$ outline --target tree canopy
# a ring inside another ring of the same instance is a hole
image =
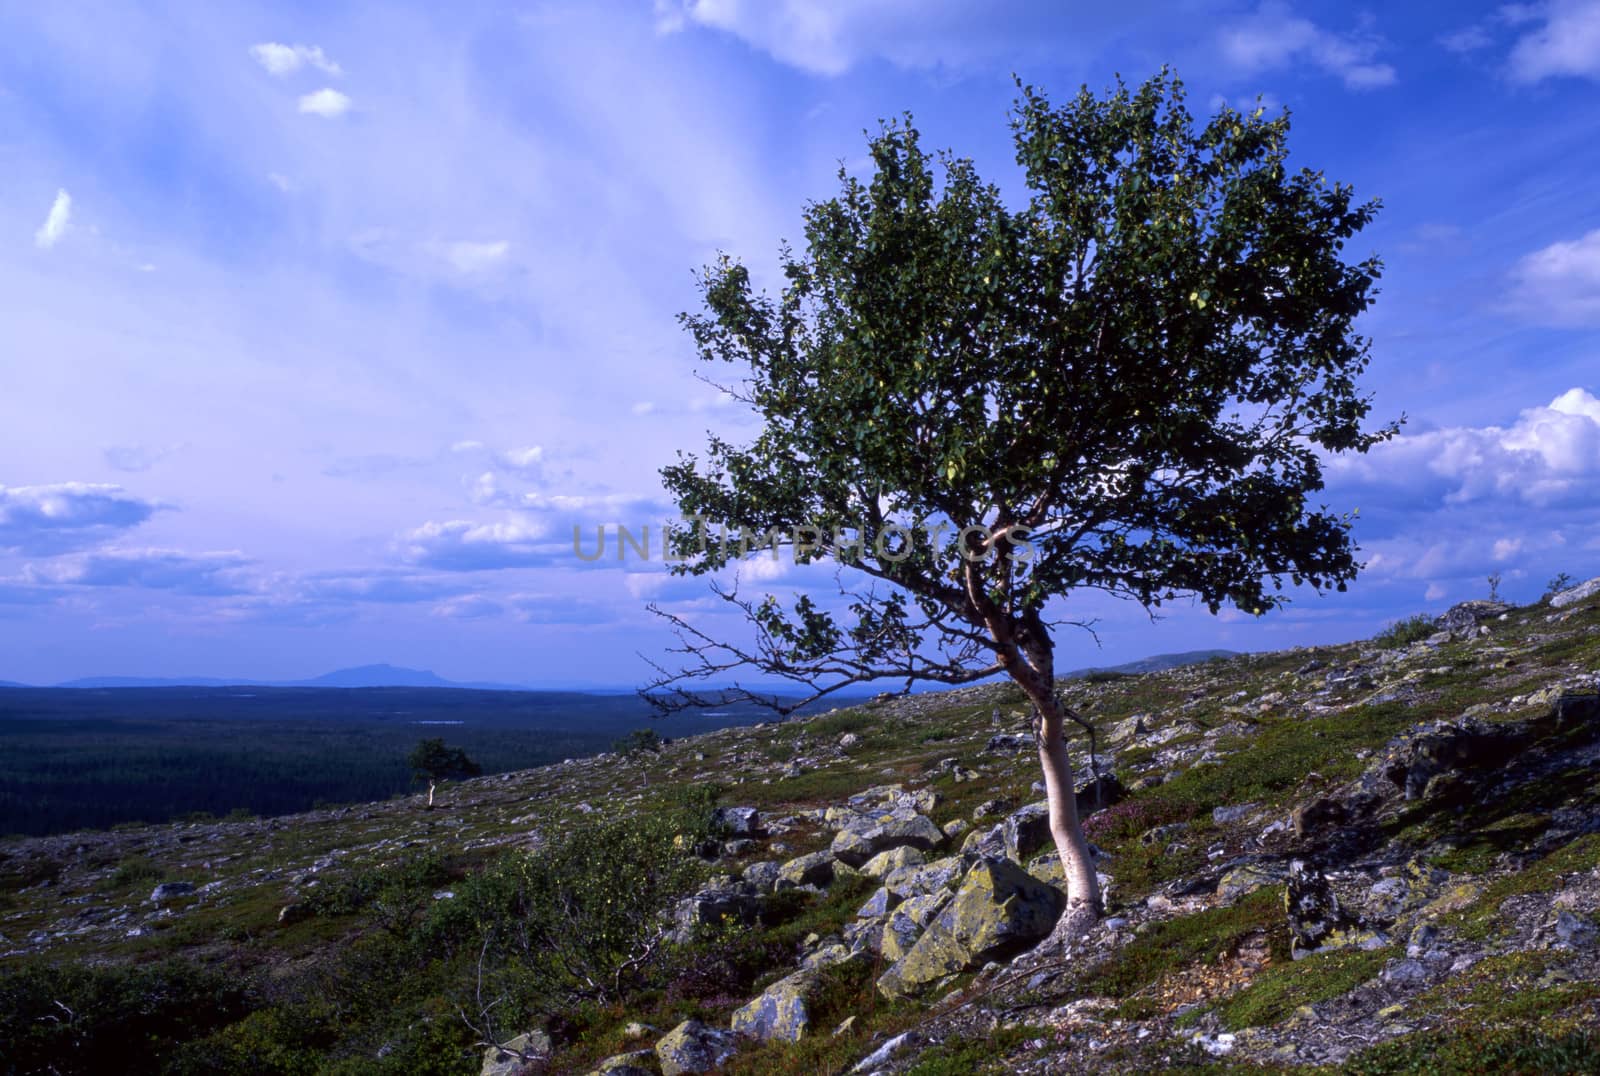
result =
[[[469,758],[463,748],[447,746],[442,738],[430,738],[420,741],[407,758],[417,780],[432,784],[442,780],[456,779],[481,775],[482,770],[478,763]]]
[[[799,562],[835,558],[862,574],[840,577],[845,600],[826,607],[803,593],[789,605],[718,588],[755,623],[754,643],[714,639],[674,614],[684,666],[662,670],[652,695],[666,707],[703,701],[684,685],[749,667],[824,691],[883,676],[957,683],[1003,671],[1049,677],[1049,600],[1086,589],[1122,596],[1152,610],[1180,596],[1260,614],[1288,600],[1287,584],[1342,590],[1358,570],[1348,517],[1316,502],[1325,453],[1364,451],[1396,427],[1363,428],[1371,403],[1356,387],[1370,348],[1354,324],[1374,298],[1379,259],[1346,260],[1345,246],[1377,211],[1346,186],[1288,164],[1289,116],[1223,109],[1196,125],[1179,81],[1165,72],[1135,90],[1121,84],[1103,98],[1086,89],[1061,107],[1023,86],[1010,122],[1028,199],[1015,207],[964,158],[925,152],[909,116],[871,139],[872,176],[864,182],[840,168],[840,194],[805,208],[803,252],[783,248],[781,294],[759,293],[743,263],[725,255],[701,275],[704,311],[681,315],[702,359],[738,369],[726,387],[761,417],[761,434],[743,446],[712,435],[704,455],[684,453],[661,473],[681,512],[752,533],[776,534]],[[674,536],[685,573],[710,573],[738,559],[740,548],[681,531]]]

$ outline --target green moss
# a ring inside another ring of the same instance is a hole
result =
[[[907,1076],[969,1076],[982,1073],[1004,1074],[1015,1070],[1006,1057],[1035,1040],[1055,1041],[1056,1032],[1047,1028],[1020,1026],[999,1028],[987,1035],[953,1038],[924,1052],[907,1072]]]
[[[1257,890],[1229,906],[1209,909],[1197,914],[1154,923],[1083,981],[1082,994],[1124,998],[1170,973],[1194,964],[1213,961],[1253,934],[1265,933],[1275,960],[1289,960],[1289,938],[1283,911],[1284,889],[1280,886]]]
[[[1445,1031],[1415,1033],[1370,1049],[1347,1061],[1341,1071],[1352,1076],[1477,1076],[1484,1073],[1508,1073],[1547,1076],[1600,1073],[1600,1035],[1591,1030],[1575,1029],[1553,1034],[1525,1028],[1496,1027],[1488,1028],[1468,1024]]]
[[[1224,1025],[1232,1031],[1278,1023],[1299,1007],[1339,997],[1376,976],[1386,962],[1397,954],[1394,949],[1367,950],[1353,949],[1309,956],[1301,961],[1275,964],[1267,968],[1249,986],[1214,1007]]]
[[[1512,897],[1533,893],[1552,892],[1558,889],[1563,875],[1590,870],[1600,865],[1600,834],[1590,834],[1571,842],[1518,872],[1499,879],[1488,886],[1469,909],[1450,917],[1466,938],[1481,939],[1492,934],[1500,918],[1499,910],[1502,903]]]

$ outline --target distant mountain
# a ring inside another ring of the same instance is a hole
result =
[[[314,678],[282,681],[268,681],[239,678],[187,677],[163,678],[106,676],[74,679],[54,685],[59,688],[98,689],[187,687],[288,687],[343,688],[398,687],[515,691],[544,690],[545,686],[483,682],[458,682],[445,679],[432,672],[383,664],[374,664],[336,670]],[[21,683],[0,682],[0,686],[28,687]]]
[[[158,678],[104,676],[81,678],[52,685],[59,688],[84,689],[109,689],[155,687],[174,687],[193,686],[197,687],[262,686],[262,682],[252,681],[194,677],[186,678]],[[5,684],[20,687],[33,685]]]
[[[533,684],[449,681],[428,670],[413,669],[380,663],[340,669],[309,679],[282,681],[196,677],[159,678],[106,676],[75,679],[54,685],[59,688],[100,689],[187,687],[270,687],[353,688],[396,687],[499,691],[545,691],[560,690],[586,694],[633,694],[632,688],[607,685],[560,682]],[[1157,655],[1114,666],[1081,668],[1065,674],[1066,678],[1079,678],[1098,673],[1141,674],[1238,655],[1236,651],[1211,649]],[[0,688],[21,688],[33,686],[11,681],[0,681]],[[862,688],[860,694],[870,693],[870,689]],[[751,684],[759,690],[765,690],[758,684]]]
[[[467,686],[446,680],[427,670],[418,670],[383,664],[373,664],[337,670],[309,680],[298,681],[286,686],[329,687],[342,688],[373,687],[432,687],[443,688]]]
[[[1238,656],[1239,652],[1221,649],[1209,649],[1156,655],[1115,666],[1082,668],[1065,674],[1068,679],[1080,678],[1099,673],[1117,673],[1134,675],[1161,671],[1176,667],[1201,663],[1217,658],[1229,658]]]

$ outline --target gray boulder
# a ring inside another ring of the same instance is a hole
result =
[[[1596,577],[1554,595],[1550,599],[1551,606],[1557,608],[1563,608],[1580,602],[1600,592],[1600,577]]]
[[[934,822],[925,815],[907,812],[897,812],[864,825],[853,824],[837,833],[832,845],[832,852],[835,858],[852,866],[860,866],[881,852],[903,847],[910,847],[924,852],[932,850],[943,842],[944,834]]]
[[[655,1051],[664,1076],[677,1076],[712,1072],[722,1066],[737,1053],[737,1038],[733,1032],[712,1028],[697,1020],[688,1020],[677,1026],[656,1044]]]
[[[152,903],[160,903],[180,897],[191,895],[195,892],[196,887],[190,882],[171,882],[160,884],[154,888],[149,899]]]
[[[826,850],[793,858],[781,866],[774,884],[775,889],[790,889],[808,885],[828,886],[834,878],[835,858],[832,852]]]
[[[809,999],[818,982],[818,972],[809,969],[794,973],[768,987],[763,993],[733,1013],[730,1026],[734,1032],[760,1040],[798,1041],[811,1030]]]
[[[702,928],[719,928],[736,924],[749,925],[758,920],[764,907],[762,892],[750,882],[737,882],[729,885],[715,885],[704,887],[693,895],[678,902],[674,911],[673,941],[686,945]]]
[[[1038,802],[1021,807],[1006,817],[1002,831],[1006,857],[1015,862],[1022,863],[1041,847],[1052,841],[1046,802]]]
[[[542,1061],[549,1056],[552,1046],[549,1036],[542,1030],[535,1030],[517,1036],[501,1045],[486,1048],[479,1076],[514,1076],[530,1063]]]
[[[760,815],[756,808],[745,806],[717,807],[712,813],[711,826],[714,833],[727,838],[751,838],[761,835],[762,831]]]
[[[878,981],[879,991],[892,998],[914,995],[928,989],[946,977],[1016,953],[1048,935],[1059,916],[1063,900],[1058,890],[1032,877],[1008,859],[983,859],[968,872],[958,891],[912,947]]]
[[[781,873],[781,865],[773,861],[761,861],[747,864],[741,874],[742,880],[754,886],[763,893],[772,891]]]

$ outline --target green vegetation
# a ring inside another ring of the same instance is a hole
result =
[[[631,757],[643,754],[659,754],[668,742],[653,728],[633,730],[629,735],[613,742],[612,750],[620,754]]]
[[[0,831],[41,834],[183,818],[270,816],[308,810],[318,805],[375,801],[406,793],[412,788],[406,754],[429,725],[449,725],[451,739],[491,773],[522,769],[606,751],[618,735],[651,724],[650,707],[637,697],[560,692],[502,692],[447,689],[155,688],[85,690],[0,688]],[[673,718],[673,733],[688,735],[760,718],[760,711],[731,702],[716,709],[729,716],[707,719],[688,712]]]
[[[100,968],[83,965],[11,964],[0,968],[0,1071],[11,1073],[125,1073],[131,1076],[168,1071],[162,1061],[180,1044],[197,1040],[244,1017],[252,1000],[234,976],[184,960],[173,960],[136,968]]]
[[[1253,935],[1265,935],[1273,960],[1289,960],[1289,937],[1283,912],[1284,888],[1270,886],[1251,893],[1229,906],[1214,908],[1189,916],[1156,922],[1085,979],[1081,988],[1083,996],[1100,995],[1126,999],[1168,974],[1194,964],[1214,961]]]
[[[1514,1074],[1521,1076],[1591,1076],[1600,1072],[1600,1034],[1586,1029],[1553,1034],[1516,1027],[1483,1028],[1469,1025],[1449,1030],[1420,1033],[1374,1047],[1347,1062],[1341,1071],[1356,1076],[1474,1076],[1485,1073]]]
[[[426,782],[428,786],[427,807],[433,807],[436,787],[439,782],[450,779],[460,779],[482,775],[482,769],[461,747],[448,747],[441,738],[429,738],[419,742],[406,759],[413,772],[413,780]]]
[[[1297,962],[1275,963],[1259,975],[1248,987],[1226,999],[1215,1007],[1225,1027],[1234,1031],[1277,1023],[1299,1007],[1334,998],[1375,977],[1387,961],[1396,955],[1395,950],[1387,948],[1369,951],[1354,949],[1314,955]]]
[[[1373,642],[1385,649],[1399,649],[1421,641],[1436,633],[1437,628],[1433,617],[1420,613],[1391,623],[1373,637]]]
[[[848,874],[819,894],[793,889],[768,896],[753,923],[705,927],[685,943],[666,938],[661,914],[711,876],[753,859],[781,859],[826,845],[830,833],[802,808],[833,806],[869,786],[898,781],[940,794],[933,821],[969,820],[979,802],[1032,799],[1033,752],[985,753],[994,707],[1016,728],[1015,689],[1002,687],[858,708],[762,730],[732,730],[622,760],[599,760],[474,784],[452,812],[419,813],[400,803],[304,817],[293,824],[211,822],[9,846],[0,852],[0,902],[10,943],[32,947],[36,930],[54,933],[38,955],[13,956],[0,969],[0,1072],[58,1072],[372,1074],[477,1072],[484,1043],[542,1025],[557,1044],[550,1071],[586,1072],[606,1057],[653,1043],[625,1032],[633,1020],[665,1030],[690,1017],[726,1028],[731,1012],[794,968],[799,954],[840,935],[877,884]],[[1502,705],[1516,695],[1549,697],[1541,654],[1600,657],[1599,602],[1571,611],[1553,632],[1543,611],[1514,613],[1483,645],[1453,643],[1328,695],[1342,710],[1304,705],[1323,677],[1298,673],[1307,652],[1246,656],[1170,673],[1061,685],[1071,704],[1105,729],[1139,712],[1161,741],[1120,743],[1113,753],[1121,776],[1170,775],[1088,818],[1085,830],[1111,857],[1113,911],[1129,914],[1167,882],[1193,880],[1255,845],[1256,828],[1214,822],[1211,807],[1255,801],[1273,818],[1373,764],[1386,739],[1424,719],[1456,716],[1473,704],[1488,721],[1541,717],[1544,701]],[[1212,1060],[1187,1041],[1197,1026],[1298,1036],[1300,1007],[1340,997],[1378,975],[1399,950],[1344,950],[1288,961],[1282,886],[1271,887],[1139,925],[1106,959],[1045,979],[959,976],[952,985],[1002,1016],[995,1032],[974,1032],[957,1006],[949,1035],[920,1003],[886,1001],[873,986],[886,964],[870,958],[827,970],[810,1004],[813,1031],[799,1043],[746,1044],[724,1070],[730,1076],[843,1072],[888,1036],[913,1028],[935,1032],[909,1063],[920,1073],[995,1072],[1083,1062],[1084,1037],[1038,1026],[1041,1014],[1082,998],[1109,998],[1107,1047],[1094,1055],[1110,1069],[1248,1070],[1258,1045]],[[1447,944],[1491,951],[1475,965],[1406,995],[1403,1008],[1373,1022],[1420,1029],[1345,1063],[1354,1072],[1586,1071],[1600,984],[1581,978],[1570,954],[1526,937],[1554,894],[1600,867],[1600,834],[1588,834],[1533,860],[1570,811],[1600,807],[1587,756],[1547,766],[1539,753],[1582,748],[1591,726],[1543,722],[1519,760],[1540,777],[1490,798],[1415,801],[1379,818],[1371,834],[1415,882],[1439,865],[1462,877],[1424,881]],[[711,805],[760,804],[786,850],[759,847],[735,860],[704,861]],[[164,881],[191,881],[205,891],[170,902],[171,916],[150,914],[149,889]],[[1156,753],[1203,741],[1217,763],[1152,765]],[[1315,650],[1329,668],[1349,668],[1370,645]],[[1357,700],[1403,679],[1408,700],[1360,707]],[[126,910],[141,931],[127,938],[115,917]],[[1281,833],[1260,850],[1295,853]]]
[[[1259,615],[1286,602],[1285,585],[1341,590],[1359,573],[1349,518],[1316,503],[1323,454],[1360,453],[1396,434],[1397,424],[1364,429],[1372,404],[1357,386],[1371,348],[1355,326],[1375,298],[1380,259],[1345,260],[1349,240],[1372,221],[1379,206],[1307,169],[1289,167],[1290,118],[1223,107],[1197,121],[1182,83],[1166,69],[1136,88],[1119,83],[1104,96],[1085,89],[1061,105],[1021,82],[1010,124],[1027,200],[1011,203],[964,158],[927,152],[911,122],[885,124],[868,146],[874,173],[864,182],[840,167],[838,195],[805,207],[803,244],[780,251],[781,294],[758,292],[746,267],[726,254],[699,276],[703,310],[681,315],[702,361],[733,366],[760,433],[742,445],[713,434],[702,456],[684,452],[660,474],[680,514],[787,548],[799,564],[831,559],[870,578],[870,587],[840,580],[837,597],[722,594],[752,625],[755,643],[733,644],[658,606],[681,643],[648,691],[664,710],[704,704],[706,689],[743,666],[820,693],[871,681],[964,683],[998,673],[1010,677],[1038,714],[1039,757],[1052,798],[1073,787],[1061,698],[1048,602],[1087,587],[1155,609],[1180,597]],[[1086,928],[1103,910],[1097,875],[1072,803],[1056,803],[1055,832],[1071,911],[1062,929]],[[703,528],[683,528],[672,536],[678,574],[716,573],[747,554],[748,543],[709,543]],[[1242,423],[1229,416],[1242,399],[1271,418]]]
[[[1057,1033],[1048,1028],[1024,1026],[1000,1027],[989,1035],[953,1039],[926,1051],[907,1072],[907,1076],[968,1076],[979,1073],[1003,1074],[1012,1071],[1006,1060],[1007,1054],[1035,1040],[1055,1041]]]

